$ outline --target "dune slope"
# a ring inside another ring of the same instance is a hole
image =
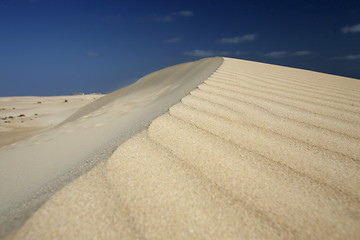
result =
[[[360,84],[358,80],[278,66],[226,58],[213,74],[165,113],[152,121],[148,127],[119,146],[108,160],[100,162],[97,166],[60,190],[33,215],[20,230],[10,235],[8,239],[86,239],[90,238],[111,239],[357,239],[360,233]]]
[[[81,108],[61,123],[51,129],[9,146],[4,146],[0,151],[0,237],[4,236],[14,229],[22,225],[25,220],[48,198],[63,186],[91,168],[99,162],[108,158],[119,145],[135,134],[145,129],[152,120],[166,112],[172,106],[177,103],[192,90],[210,76],[224,60],[219,58],[209,58],[177,65],[157,71],[146,76],[129,86],[107,95]]]

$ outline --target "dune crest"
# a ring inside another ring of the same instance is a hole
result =
[[[16,232],[7,239],[87,239],[91,238],[108,239],[357,239],[360,234],[360,84],[359,80],[302,70],[228,58],[224,60],[218,68],[180,101],[169,106],[168,111],[151,121],[147,127],[120,145],[107,160],[103,161],[55,194]],[[69,119],[81,119],[88,110],[84,109]],[[107,106],[112,102],[103,100],[98,106]]]
[[[56,126],[46,131],[24,140],[2,148],[0,150],[0,237],[5,235],[13,229],[19,227],[40,206],[55,192],[74,179],[91,168],[102,160],[106,160],[119,145],[135,134],[145,129],[152,120],[166,112],[172,106],[177,103],[192,90],[210,76],[218,67],[224,59],[219,58],[207,58],[197,61],[180,64],[157,71],[142,78],[133,84],[105,96],[83,107]]]

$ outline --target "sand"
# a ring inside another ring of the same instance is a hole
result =
[[[116,147],[147,127],[152,120],[168,111],[169,107],[177,103],[192,90],[210,76],[222,62],[223,58],[208,58],[197,61],[181,64],[160,70],[143,77],[133,84],[105,96],[81,108],[54,127],[26,139],[0,148],[0,237],[4,236],[20,226],[54,193],[83,173],[87,171],[100,162],[109,158]]]
[[[9,235],[6,239],[260,239],[358,239],[360,231],[360,80],[302,70],[228,58],[224,58],[223,62],[204,79],[178,101],[170,105],[167,111],[152,119],[147,126],[119,145],[109,158],[99,162],[96,166],[58,191],[29,218],[21,228]],[[91,107],[86,107],[69,118],[70,122],[90,113]],[[103,100],[96,105],[106,106],[110,103]]]
[[[66,119],[78,110],[88,104],[105,95],[97,94],[92,94],[84,95],[79,95],[62,96],[40,97],[0,97],[0,147],[18,142],[20,140],[39,133],[55,126]]]

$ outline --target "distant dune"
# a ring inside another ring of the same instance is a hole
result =
[[[99,94],[87,94],[89,95],[77,94],[79,95],[63,96],[41,97],[0,97],[0,147],[14,143],[20,140],[55,126],[66,119],[80,108],[103,96]]]
[[[360,233],[360,80],[303,70],[228,58],[208,58],[193,62],[177,65],[148,75],[131,85],[92,102],[76,111],[54,127],[28,138],[0,148],[0,234],[7,239],[359,239]]]

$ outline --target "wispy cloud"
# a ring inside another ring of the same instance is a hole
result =
[[[196,57],[205,57],[222,56],[238,56],[245,55],[245,53],[238,51],[233,51],[215,50],[202,50],[196,49],[198,50],[185,51],[183,54],[187,56]]]
[[[101,54],[97,52],[91,51],[87,51],[85,54],[85,56],[92,57],[97,57],[101,56]]]
[[[244,56],[248,54],[245,52],[240,51],[236,51],[234,52],[230,55],[237,56]]]
[[[183,11],[179,11],[175,13],[174,14],[174,15],[179,16],[186,17],[190,17],[194,15],[193,11],[187,10],[181,10]]]
[[[185,55],[193,57],[206,57],[215,56],[218,54],[214,51],[210,50],[197,50],[199,49],[195,50],[185,51],[184,54]]]
[[[349,55],[344,57],[344,59],[349,60],[356,60],[360,59],[360,54],[356,55]]]
[[[174,37],[176,38],[167,39],[163,42],[170,43],[177,43],[183,41],[183,39],[178,37]]]
[[[341,30],[342,32],[346,34],[347,33],[355,33],[360,32],[360,24],[355,24],[357,25],[347,26],[343,27]]]
[[[333,57],[333,59],[338,60],[359,60],[360,58],[360,54],[356,54],[358,55],[350,55],[338,57]]]
[[[288,55],[289,53],[286,51],[272,51],[272,52],[264,54],[263,56],[265,57],[272,58],[282,58]]]
[[[167,16],[156,16],[156,20],[160,22],[172,22],[173,20],[173,16],[169,15],[165,15]]]
[[[293,56],[305,56],[313,54],[309,51],[305,50],[303,51],[297,51],[292,53]]]
[[[262,55],[263,57],[274,58],[281,58],[295,56],[307,56],[312,54],[312,52],[311,51],[303,50],[301,51],[290,52],[288,51],[274,51],[267,53],[266,53]]]
[[[161,16],[155,14],[155,20],[162,22],[172,22],[175,18],[182,17],[190,17],[194,16],[194,15],[193,11],[189,10],[179,10],[181,11],[173,12],[173,13]]]
[[[236,44],[244,42],[254,41],[257,38],[258,34],[245,34],[247,35],[233,37],[229,38],[224,38],[220,39],[220,43],[225,44]]]

